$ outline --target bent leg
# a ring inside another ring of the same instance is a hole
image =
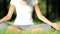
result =
[[[44,31],[49,31],[52,27],[50,25],[46,24],[40,24],[38,25],[37,26],[37,27],[41,27]]]
[[[7,29],[7,31],[19,32],[23,31],[22,30],[14,26],[9,26]]]
[[[51,28],[51,26],[47,24],[41,24],[37,25],[34,25],[29,28],[28,28],[31,32],[40,31],[40,32],[43,31],[49,31]]]
[[[39,27],[40,28],[34,28],[30,30],[32,33],[37,32],[43,32],[44,30],[43,29]]]
[[[4,31],[4,30],[8,31],[17,32],[17,33],[23,31],[18,28],[14,26],[6,24],[7,23],[1,23],[0,26],[0,31]]]

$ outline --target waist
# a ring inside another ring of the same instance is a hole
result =
[[[32,25],[33,23],[33,19],[27,19],[29,20],[25,19],[16,19],[14,25]]]
[[[33,22],[17,22],[15,21],[14,25],[33,25]]]

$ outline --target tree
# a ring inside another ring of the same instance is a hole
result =
[[[9,4],[7,0],[0,0],[0,19],[4,17],[8,12],[8,4]]]
[[[59,15],[59,10],[60,12],[59,8],[58,4],[59,6],[59,1],[57,0],[45,0],[47,1],[46,5],[47,3],[47,10],[46,14],[47,18],[52,20],[53,19],[57,20],[55,19],[60,18]]]

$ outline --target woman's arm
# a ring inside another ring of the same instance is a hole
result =
[[[34,7],[35,9],[35,11],[39,19],[46,23],[50,25],[52,25],[52,22],[50,21],[42,15],[40,10],[37,3]]]
[[[35,11],[39,19],[48,24],[55,28],[56,30],[60,30],[60,26],[58,24],[54,23],[53,23],[46,18],[42,15],[40,10],[38,6],[38,4],[37,4],[34,6],[35,10]]]
[[[14,7],[11,3],[10,6],[10,7],[7,15],[1,19],[0,18],[0,23],[4,22],[11,19],[12,15],[14,11]]]

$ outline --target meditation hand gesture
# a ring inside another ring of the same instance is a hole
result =
[[[60,25],[56,24],[58,23],[53,23],[53,25],[52,25],[56,30],[60,30]]]

